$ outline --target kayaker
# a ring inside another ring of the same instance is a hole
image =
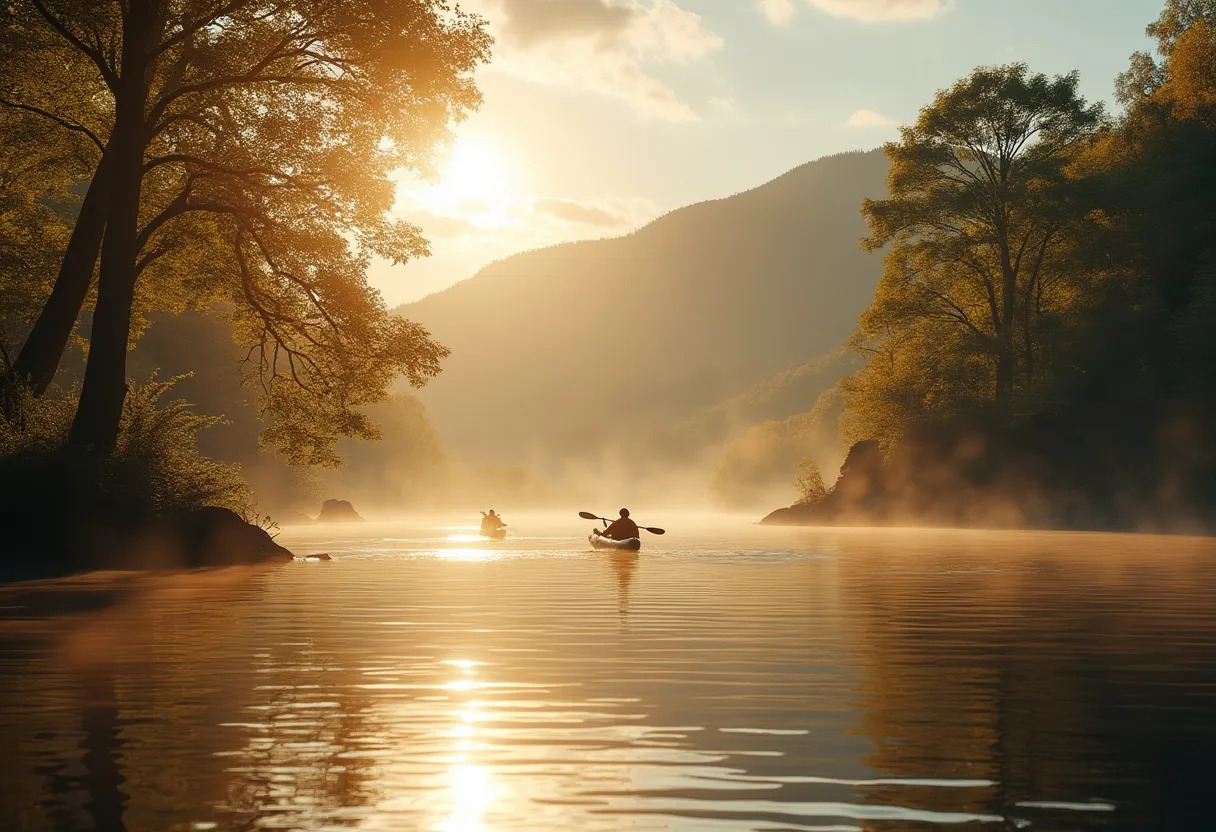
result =
[[[630,514],[628,508],[621,508],[619,518],[611,523],[607,528],[601,532],[596,529],[596,533],[614,540],[626,540],[640,537],[639,528],[635,522],[630,519]]]
[[[506,525],[492,508],[488,513],[483,513],[483,519],[481,523],[481,533],[493,532],[505,527]]]

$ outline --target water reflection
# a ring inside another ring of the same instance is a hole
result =
[[[884,771],[912,776],[930,766],[948,775],[986,777],[991,784],[971,793],[965,806],[996,806],[1006,815],[1036,826],[1069,823],[1087,828],[1202,829],[1216,766],[1216,613],[1213,609],[1216,563],[1208,541],[1041,534],[1028,554],[1027,535],[925,535],[896,551],[876,549],[842,563],[840,597],[867,668],[861,720],[876,749],[866,762]],[[936,792],[900,789],[909,805],[941,805]],[[890,790],[877,790],[872,798],[883,803],[898,796]]]
[[[679,549],[590,555],[583,541],[514,544],[493,557],[437,558],[439,533],[401,532],[417,546],[397,557],[354,540],[323,570],[296,563],[270,570],[153,577],[132,583],[47,583],[40,589],[0,589],[0,748],[0,829],[321,829],[486,831],[531,829],[894,830],[954,829],[1189,830],[1205,828],[1216,746],[1216,547],[1205,541],[1104,536],[750,531]]]
[[[479,763],[478,752],[485,748],[478,731],[478,724],[481,718],[480,703],[476,700],[464,701],[456,713],[458,718],[448,734],[453,741],[447,775],[447,788],[450,811],[442,821],[433,827],[441,832],[482,832],[486,830],[485,815],[494,802],[495,795],[499,788],[489,766]],[[477,662],[465,660],[454,660],[447,663],[458,669],[464,677],[448,686],[450,690],[462,692],[475,692],[482,686],[475,680]]]
[[[623,621],[628,612],[628,601],[629,587],[640,560],[640,555],[636,552],[611,552],[608,556],[610,564],[615,575],[618,591],[618,611]]]

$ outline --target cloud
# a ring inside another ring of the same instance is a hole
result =
[[[524,48],[532,48],[546,41],[571,37],[613,38],[623,33],[630,25],[639,11],[635,8],[608,4],[600,0],[500,0],[500,6],[506,18],[501,30],[505,37]]]
[[[889,127],[896,125],[894,120],[871,109],[863,109],[856,110],[852,113],[846,122],[847,126],[861,128]]]
[[[731,97],[715,97],[710,99],[708,103],[716,112],[725,115],[731,115],[735,113],[737,109],[735,100]]]
[[[430,238],[450,238],[476,233],[480,230],[478,225],[467,217],[445,214],[441,214],[424,210],[416,210],[408,213],[405,217],[408,221],[420,227],[423,231],[424,235]]]
[[[796,11],[795,0],[759,0],[758,4],[761,10],[770,22],[779,25],[785,25],[792,19]]]
[[[869,22],[919,20],[935,17],[947,8],[947,0],[806,0],[813,7],[834,16]]]
[[[708,29],[700,15],[681,8],[675,0],[474,0],[469,5],[489,18],[492,30],[500,39],[491,68],[542,84],[588,90],[624,101],[640,112],[669,121],[696,121],[699,117],[662,78],[659,72],[666,66],[690,64],[705,59],[723,47],[723,39]]]
[[[572,200],[552,198],[542,198],[534,201],[533,206],[535,211],[569,222],[587,225],[612,227],[623,224],[624,218],[612,212],[596,206]]]

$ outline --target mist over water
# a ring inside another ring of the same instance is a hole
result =
[[[472,518],[291,527],[279,539],[298,553],[330,552],[333,561],[167,575],[102,574],[0,589],[0,761],[0,828],[21,829],[403,829],[470,830],[567,829],[1182,829],[1208,793],[1216,746],[1216,542],[1198,539],[1043,533],[769,528],[638,508],[638,521],[667,527],[637,554],[592,553],[584,538],[591,524],[570,514],[506,515],[512,534],[500,543],[478,539]]]

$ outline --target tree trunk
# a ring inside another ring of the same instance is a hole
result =
[[[14,374],[25,382],[36,396],[44,394],[54,377],[89,290],[103,238],[110,193],[111,167],[107,155],[103,155],[84,198],[52,292],[14,363]]]
[[[1012,395],[1015,367],[1015,358],[1011,343],[1003,338],[997,358],[995,390],[995,403],[998,413],[1003,417],[1008,414],[1010,400]]]
[[[115,124],[110,146],[113,163],[110,206],[101,253],[97,303],[93,319],[88,360],[79,404],[69,439],[73,446],[108,454],[116,444],[126,392],[126,361],[137,270],[139,213],[146,137],[145,112],[148,95],[145,60],[156,17],[152,0],[132,0],[124,16],[122,71],[115,97]]]
[[[1017,285],[1017,274],[1012,261],[1008,238],[1007,224],[1002,206],[995,223],[1001,260],[1002,280],[1001,312],[999,325],[996,330],[999,351],[997,361],[995,391],[995,405],[1002,420],[1007,416],[1013,389],[1016,359],[1013,341],[1015,321]]]

